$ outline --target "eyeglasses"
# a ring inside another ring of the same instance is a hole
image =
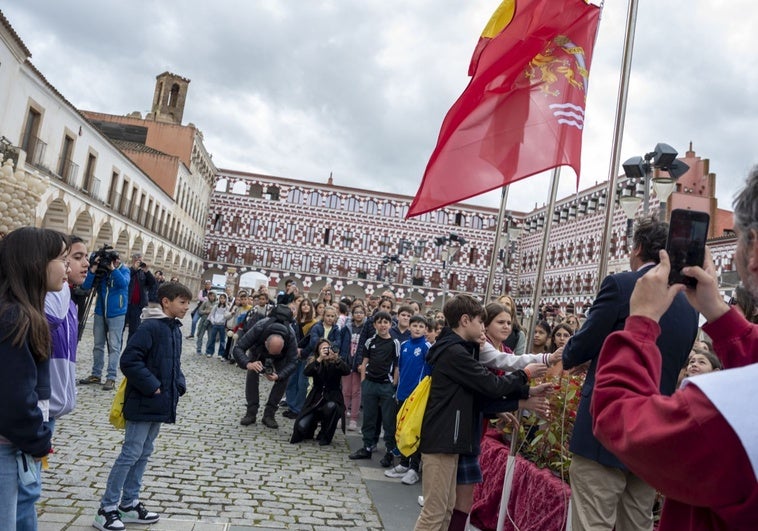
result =
[[[64,258],[56,258],[52,260],[54,261],[58,261],[62,263],[63,263],[66,268],[69,268],[70,264],[70,261],[68,257]]]

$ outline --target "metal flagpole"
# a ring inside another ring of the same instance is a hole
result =
[[[542,252],[540,254],[540,262],[536,282],[533,304],[535,311],[540,300],[547,248],[557,192],[558,184],[560,176],[560,167],[553,168],[549,204],[547,208],[543,238]],[[518,428],[514,427],[511,439],[511,445],[506,463],[506,468],[504,476],[502,493],[500,503],[497,527],[497,531],[502,531],[503,527],[511,490],[515,464],[517,437]],[[533,337],[534,318],[530,324],[530,334],[528,337]],[[521,411],[519,410],[517,418],[521,421]]]
[[[494,287],[494,283],[498,251],[502,236],[508,193],[508,184],[502,187],[502,193],[500,209],[497,221],[496,231],[491,258],[484,300],[485,305],[489,303],[491,298]],[[503,286],[505,286],[507,273],[504,267],[503,276]]]
[[[596,286],[598,292],[601,283],[607,273],[608,258],[607,253],[610,243],[613,223],[614,203],[614,196],[616,185],[616,180],[619,169],[619,163],[627,103],[628,89],[632,58],[638,6],[638,0],[629,0],[627,16],[627,23],[625,33],[625,41],[618,95],[614,128],[613,147],[609,170],[609,175],[606,199],[605,233],[601,240],[600,253],[600,261]]]
[[[528,342],[533,336],[535,323],[538,319],[539,305],[541,298],[546,263],[546,259],[554,212],[558,186],[560,175],[560,166],[553,169],[551,181],[551,185],[548,205],[546,209],[542,246],[532,302],[533,316],[530,323],[529,329]]]

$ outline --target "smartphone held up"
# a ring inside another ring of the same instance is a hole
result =
[[[696,286],[697,279],[681,274],[682,267],[690,266],[698,266],[702,267],[705,259],[705,248],[710,218],[708,213],[682,209],[674,209],[671,214],[666,250],[669,255],[671,266],[669,277],[669,284],[682,283],[690,287]]]

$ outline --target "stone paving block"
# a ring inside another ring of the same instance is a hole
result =
[[[225,524],[200,522],[196,523],[192,529],[192,531],[223,531],[227,529],[229,525]]]
[[[159,522],[142,529],[149,529],[149,531],[191,531],[195,528],[196,521],[192,520],[172,519],[166,519],[162,518]],[[223,530],[222,526],[219,530]]]
[[[75,515],[70,513],[58,512],[47,512],[49,513],[44,513],[38,516],[38,522],[40,523],[51,524],[55,523],[58,527],[59,530],[62,526],[61,524],[67,524],[71,522],[75,519]]]

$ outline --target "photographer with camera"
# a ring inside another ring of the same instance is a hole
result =
[[[295,369],[298,355],[297,339],[289,323],[292,319],[291,311],[287,305],[280,305],[273,309],[270,317],[260,320],[247,332],[237,340],[232,353],[239,366],[247,370],[245,392],[247,407],[245,416],[240,420],[240,424],[245,426],[255,424],[260,401],[259,394],[259,381],[261,372],[273,385],[266,403],[262,422],[267,428],[278,429],[275,413],[286,389],[288,379]]]
[[[141,321],[142,309],[148,305],[149,299],[149,294],[153,289],[156,283],[155,278],[149,270],[147,264],[143,262],[141,253],[134,253],[132,256],[132,265],[130,269],[130,279],[128,291],[129,297],[127,312],[126,323],[129,329],[128,338],[132,336],[139,326]]]
[[[94,339],[92,372],[89,377],[79,380],[79,384],[100,384],[104,363],[104,354],[106,343],[108,347],[108,363],[106,371],[106,381],[102,388],[106,390],[114,390],[122,343],[122,339],[127,310],[130,269],[121,263],[118,252],[106,245],[90,256],[90,267],[82,288],[87,289],[93,288],[96,298],[93,332]]]
[[[345,427],[345,403],[342,395],[341,384],[342,377],[350,373],[350,368],[339,354],[339,343],[332,344],[327,338],[321,338],[317,343],[312,354],[308,359],[304,371],[305,376],[313,378],[313,386],[304,403],[302,410],[295,420],[293,432],[290,442],[297,443],[305,439],[314,439],[316,428],[320,423],[320,430],[316,437],[320,446],[330,444],[336,431],[340,419],[342,420],[343,432]]]

